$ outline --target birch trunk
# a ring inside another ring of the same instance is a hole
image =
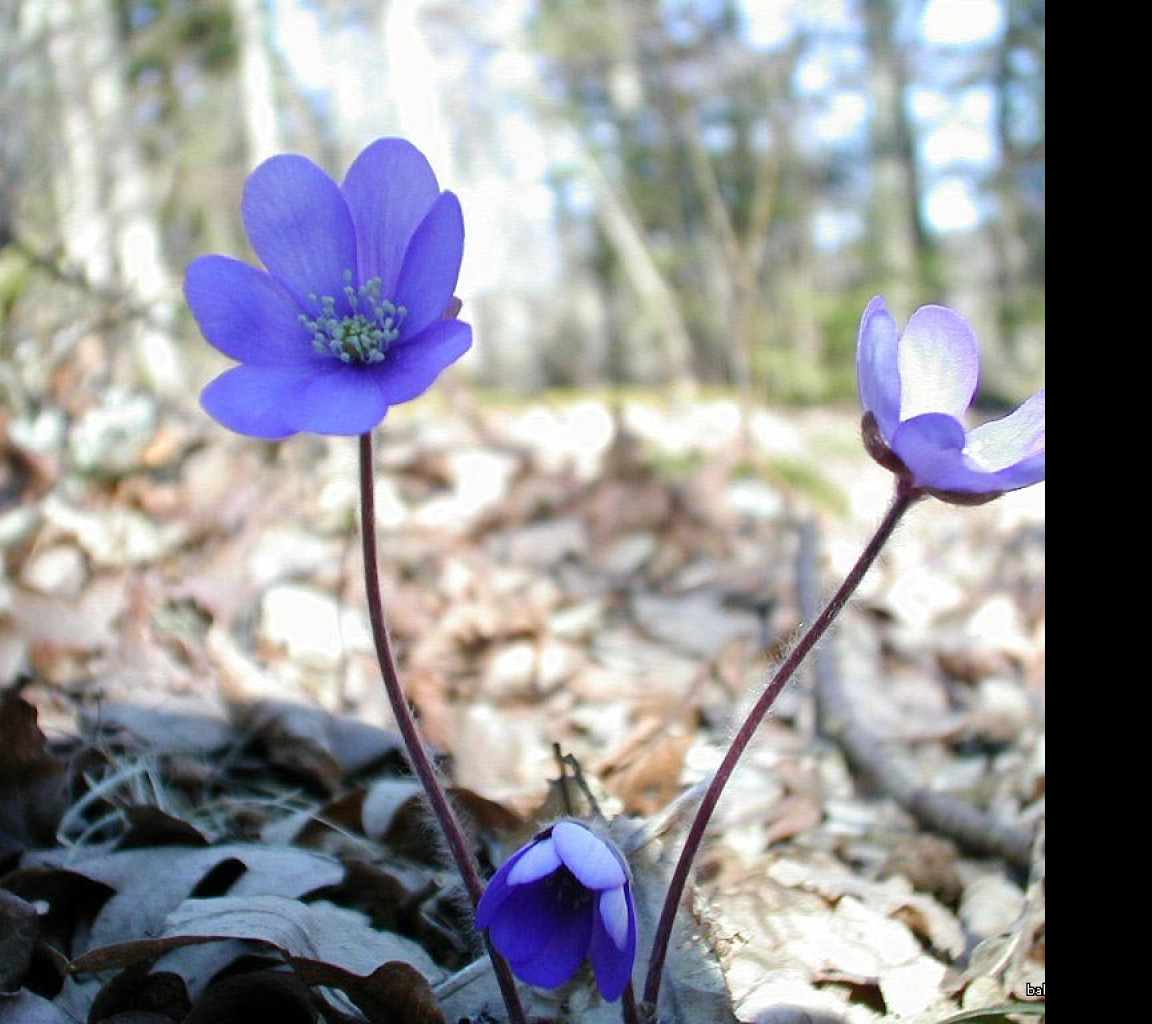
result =
[[[138,370],[154,393],[170,396],[178,394],[186,383],[181,360],[172,339],[176,289],[165,259],[153,198],[155,189],[131,131],[132,112],[123,53],[109,0],[29,0],[24,11],[32,31],[42,31],[56,100],[60,148],[54,161],[53,189],[64,258],[96,289],[123,293],[128,307],[141,313],[127,321],[125,329]]]

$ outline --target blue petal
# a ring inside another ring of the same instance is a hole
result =
[[[627,881],[625,869],[610,845],[583,826],[571,821],[561,821],[554,826],[552,836],[559,854],[565,865],[578,880],[589,889],[598,890],[620,887]]]
[[[227,371],[206,386],[201,394],[201,404],[205,411],[224,426],[243,435],[267,439],[279,439],[297,432],[300,428],[293,420],[292,414],[301,392],[313,377],[313,371],[308,366],[275,365],[240,365]]]
[[[299,393],[297,405],[290,417],[297,430],[326,435],[358,435],[370,431],[382,421],[390,404],[371,368],[359,365],[348,365],[329,359],[331,368],[313,372],[312,377]]]
[[[980,494],[995,493],[1003,489],[996,479],[996,474],[973,469],[966,460],[964,450],[967,440],[963,425],[953,417],[937,413],[918,416],[901,424],[894,435],[892,443],[893,450],[911,473],[916,484],[922,488]]]
[[[506,880],[517,863],[531,850],[536,842],[532,842],[523,847],[506,860],[489,882],[477,907],[475,921],[476,929],[483,930],[488,928],[497,911],[513,889]]]
[[[582,965],[587,956],[593,927],[593,905],[590,901],[575,909],[556,901],[555,894],[540,886],[520,888],[505,904],[505,908],[489,932],[493,944],[508,960],[513,972],[526,983],[548,988],[554,988],[567,982]]]
[[[439,321],[414,338],[395,345],[390,349],[385,361],[371,368],[371,372],[376,375],[382,393],[390,405],[405,402],[422,394],[448,365],[460,358],[471,346],[471,326],[459,321]]]
[[[997,491],[1010,491],[1033,485],[1045,480],[1045,453],[1042,451],[1037,454],[996,472],[994,475]]]
[[[310,294],[336,297],[338,310],[343,310],[344,271],[355,273],[357,267],[356,240],[351,215],[340,188],[322,169],[301,155],[288,154],[271,157],[255,169],[247,180],[240,210],[251,245],[271,274],[289,291],[302,308],[313,310]]]
[[[395,137],[376,140],[364,149],[350,167],[342,186],[355,226],[359,264],[359,283],[378,277],[382,283],[382,295],[393,296],[405,252],[414,233],[437,199],[439,188],[433,171],[426,158],[409,142]]]
[[[449,191],[440,195],[413,235],[405,253],[394,294],[394,301],[407,310],[403,330],[406,337],[415,335],[443,315],[453,297],[461,263],[464,237],[463,219],[458,199]]]
[[[927,305],[917,310],[910,319],[899,341],[898,356],[900,383],[900,420],[905,421],[926,413],[943,413],[955,418],[960,417],[970,405],[978,384],[980,359],[978,341],[972,328],[964,318],[946,306]]]
[[[264,364],[307,362],[317,358],[307,332],[299,322],[300,309],[290,295],[266,273],[245,263],[221,255],[206,255],[195,260],[188,266],[184,288],[185,296],[203,335],[212,345],[229,357],[243,363]]]
[[[589,952],[598,987],[603,997],[611,1002],[618,999],[631,979],[635,959],[637,938],[636,917],[630,886],[626,885],[619,889],[607,890],[600,894],[598,912],[594,923]]]
[[[520,979],[529,984],[547,988],[555,988],[569,981],[582,965],[587,956],[592,922],[591,908],[586,908],[581,914],[567,919],[563,926],[552,932],[534,958],[522,961],[509,961],[514,972]]]
[[[591,922],[590,902],[574,910],[565,897],[569,895],[552,885],[538,883],[521,886],[509,886],[510,890],[488,928],[489,937],[496,949],[512,963],[531,960],[550,942],[553,935],[567,930],[571,919],[583,915]],[[584,951],[588,948],[586,935]]]
[[[857,350],[857,370],[860,398],[864,409],[873,413],[883,437],[890,439],[899,421],[900,393],[900,376],[897,361],[898,342],[899,338],[896,322],[887,309],[884,298],[878,295],[869,302],[862,317],[859,330]]]

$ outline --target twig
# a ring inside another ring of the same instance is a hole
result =
[[[926,828],[949,837],[973,853],[997,856],[1025,870],[1031,862],[1033,836],[1028,829],[997,821],[987,813],[948,794],[932,791],[921,786],[911,765],[870,731],[856,714],[843,682],[834,643],[834,635],[830,633],[812,655],[820,732],[839,743],[851,765],[889,795]],[[802,617],[808,619],[819,606],[819,540],[816,525],[811,520],[802,524],[797,559],[797,593]]]

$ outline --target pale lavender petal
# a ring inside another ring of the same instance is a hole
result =
[[[422,395],[448,365],[460,358],[471,347],[471,326],[459,321],[440,321],[431,326],[415,338],[395,345],[390,349],[384,362],[371,367],[369,371],[376,377],[382,393],[389,404],[398,404]]]
[[[554,826],[552,836],[559,854],[565,865],[579,881],[589,889],[601,890],[623,886],[627,880],[625,870],[608,844],[580,825],[570,821],[561,821]]]
[[[1045,444],[1045,390],[1041,389],[1008,416],[982,425],[969,432],[965,453],[976,466],[988,471],[995,471],[1007,468],[1043,452]]]
[[[556,871],[562,864],[552,839],[548,838],[531,845],[507,876],[507,884],[512,885],[520,885],[536,881]]]
[[[600,921],[605,931],[617,949],[623,949],[627,939],[630,917],[630,910],[628,898],[625,892],[625,886],[602,891],[598,898],[598,911]]]
[[[350,167],[342,186],[355,226],[359,263],[359,282],[363,283],[378,277],[382,283],[382,293],[386,298],[393,295],[405,251],[415,231],[438,197],[439,189],[434,172],[425,157],[410,143],[400,138],[384,138],[376,141],[364,149]]]
[[[895,321],[887,309],[884,298],[878,295],[869,302],[862,317],[858,335],[857,358],[858,387],[863,408],[873,413],[883,437],[890,438],[899,421],[901,383],[897,360],[899,334]]]
[[[1045,453],[1042,451],[993,474],[997,491],[1010,491],[1033,485],[1045,480]]]
[[[313,310],[310,294],[337,298],[337,310],[343,310],[344,271],[355,274],[357,265],[355,232],[348,206],[338,185],[318,166],[300,155],[288,154],[269,158],[251,173],[245,187],[240,210],[251,245],[271,274],[291,293],[302,308]]]
[[[202,391],[200,401],[205,411],[224,426],[243,435],[266,439],[280,439],[297,432],[301,427],[295,422],[293,413],[302,391],[313,379],[314,371],[309,365],[256,365],[248,364],[232,368],[208,384]]]
[[[477,907],[475,921],[476,927],[481,930],[487,928],[507,896],[515,889],[508,884],[507,879],[517,864],[532,848],[533,844],[529,844],[516,852],[500,867],[489,882]]]
[[[925,413],[943,413],[958,419],[969,406],[976,391],[979,375],[979,346],[974,331],[965,319],[948,307],[929,305],[918,309],[910,319],[899,341],[898,358],[900,381],[900,421],[908,420]]]
[[[971,493],[993,493],[1003,489],[995,479],[996,475],[975,469],[967,461],[963,453],[967,438],[962,424],[952,417],[937,413],[929,413],[901,423],[894,436],[892,443],[893,450],[911,473],[916,484],[925,489]]]
[[[319,370],[314,367],[310,381],[300,392],[296,408],[290,413],[297,430],[326,435],[358,435],[368,432],[378,425],[384,417],[390,404],[380,387],[376,377],[369,367],[347,365],[333,359],[328,361],[331,367]]]
[[[187,269],[184,290],[189,305],[204,337],[222,353],[240,362],[256,364],[307,362],[321,357],[313,350],[310,337],[299,321],[301,310],[289,294],[267,273],[241,261],[219,255],[207,255],[194,260]]]
[[[605,891],[600,897],[600,912],[594,924],[589,949],[589,955],[601,995],[610,1002],[618,999],[631,979],[635,958],[637,937],[634,907],[630,888],[625,886],[619,889]],[[618,942],[616,936],[622,920],[624,927],[623,938]],[[606,907],[605,899],[610,901]]]
[[[464,236],[463,218],[458,199],[451,192],[444,192],[438,198],[413,235],[406,251],[395,289],[393,301],[407,310],[403,330],[405,337],[414,335],[442,316],[452,300],[461,264]]]

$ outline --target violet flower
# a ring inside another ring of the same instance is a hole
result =
[[[553,989],[570,980],[586,959],[590,959],[600,993],[611,1002],[620,997],[630,981],[636,953],[636,917],[627,864],[613,845],[574,820],[563,820],[538,835],[505,862],[491,880],[477,908],[476,926],[487,930],[493,947],[506,958],[514,974],[526,983]]]
[[[1006,417],[967,430],[961,420],[977,391],[980,359],[977,338],[966,320],[949,308],[930,304],[915,311],[901,335],[881,296],[874,297],[865,309],[858,334],[857,366],[860,395],[865,411],[865,442],[874,458],[921,490],[957,503],[974,503],[1039,482],[1045,477],[1045,391],[1041,389]]]
[[[277,440],[300,431],[336,435],[364,434],[379,424],[391,406],[417,397],[471,346],[471,327],[454,319],[454,291],[461,261],[464,231],[460,205],[454,194],[441,191],[427,159],[406,140],[385,137],[361,151],[340,186],[306,157],[290,154],[274,156],[257,167],[247,179],[240,210],[248,238],[267,271],[219,254],[200,257],[188,267],[184,293],[203,335],[212,345],[241,364],[211,381],[200,396],[204,409],[225,427],[248,436]]]

